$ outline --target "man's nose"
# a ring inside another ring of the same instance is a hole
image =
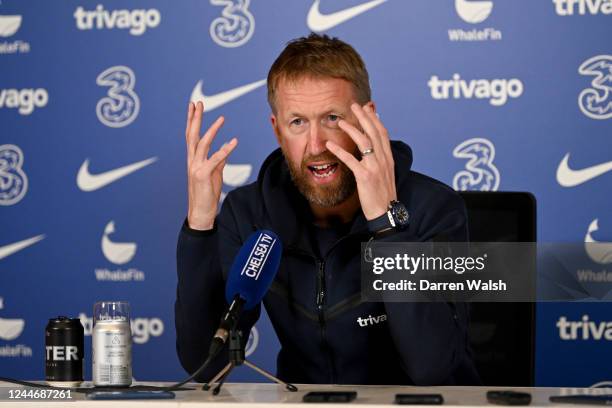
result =
[[[308,145],[309,153],[312,157],[320,154],[326,151],[327,149],[325,145],[327,140],[325,133],[322,128],[320,124],[316,124],[310,127]]]

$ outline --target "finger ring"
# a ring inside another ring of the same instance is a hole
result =
[[[366,156],[374,153],[374,149],[372,148],[368,148],[361,152],[362,156]]]

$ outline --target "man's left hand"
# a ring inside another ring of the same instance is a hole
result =
[[[351,109],[357,118],[364,132],[362,132],[345,120],[340,120],[338,126],[352,138],[362,155],[361,161],[357,159],[353,154],[348,152],[332,141],[327,141],[326,147],[346,165],[354,174],[356,181],[359,198],[364,215],[367,220],[372,220],[382,215],[386,212],[391,201],[397,199],[394,172],[394,162],[391,150],[390,141],[387,131],[371,106],[366,104],[362,107],[353,102]]]

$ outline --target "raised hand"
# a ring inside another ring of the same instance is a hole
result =
[[[214,122],[201,138],[200,133],[204,108],[202,102],[190,102],[185,133],[186,137],[188,186],[188,215],[187,220],[190,228],[198,230],[209,230],[213,228],[221,192],[223,171],[227,158],[239,142],[234,138],[223,145],[220,149],[209,156],[210,145],[224,122],[224,117],[220,117]]]
[[[372,108],[368,105],[360,106],[355,103],[351,105],[351,109],[357,118],[364,132],[362,132],[345,120],[340,120],[338,126],[350,136],[362,153],[362,159],[358,160],[353,154],[348,152],[332,141],[327,141],[326,147],[345,164],[354,174],[356,181],[359,198],[363,212],[367,220],[372,220],[384,214],[387,210],[390,202],[397,199],[394,171],[394,163],[388,133]]]

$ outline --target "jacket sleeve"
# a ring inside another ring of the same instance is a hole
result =
[[[228,307],[225,297],[225,279],[235,256],[242,244],[236,225],[229,194],[226,198],[221,211],[216,219],[214,229],[207,231],[191,230],[185,221],[180,231],[177,247],[177,266],[178,280],[175,307],[176,347],[181,366],[190,374],[196,371],[206,359],[212,338],[219,325],[221,317]],[[196,380],[202,382],[210,380],[228,361],[226,346],[212,363]],[[251,328],[260,315],[260,305],[253,310],[243,313],[239,326],[242,331],[244,345],[248,339]]]
[[[466,369],[467,363],[470,380],[466,380],[464,375],[459,381],[477,382],[477,375],[472,367],[468,346],[467,333],[469,317],[467,303],[433,302],[386,302],[385,306],[391,335],[399,353],[404,370],[416,385],[437,385],[452,384],[456,381],[455,374]],[[388,236],[376,241],[393,242],[408,242],[436,240],[441,241],[467,241],[468,236],[465,206],[461,197],[453,193],[437,204],[429,208],[419,215],[419,225],[411,225],[407,230]]]

